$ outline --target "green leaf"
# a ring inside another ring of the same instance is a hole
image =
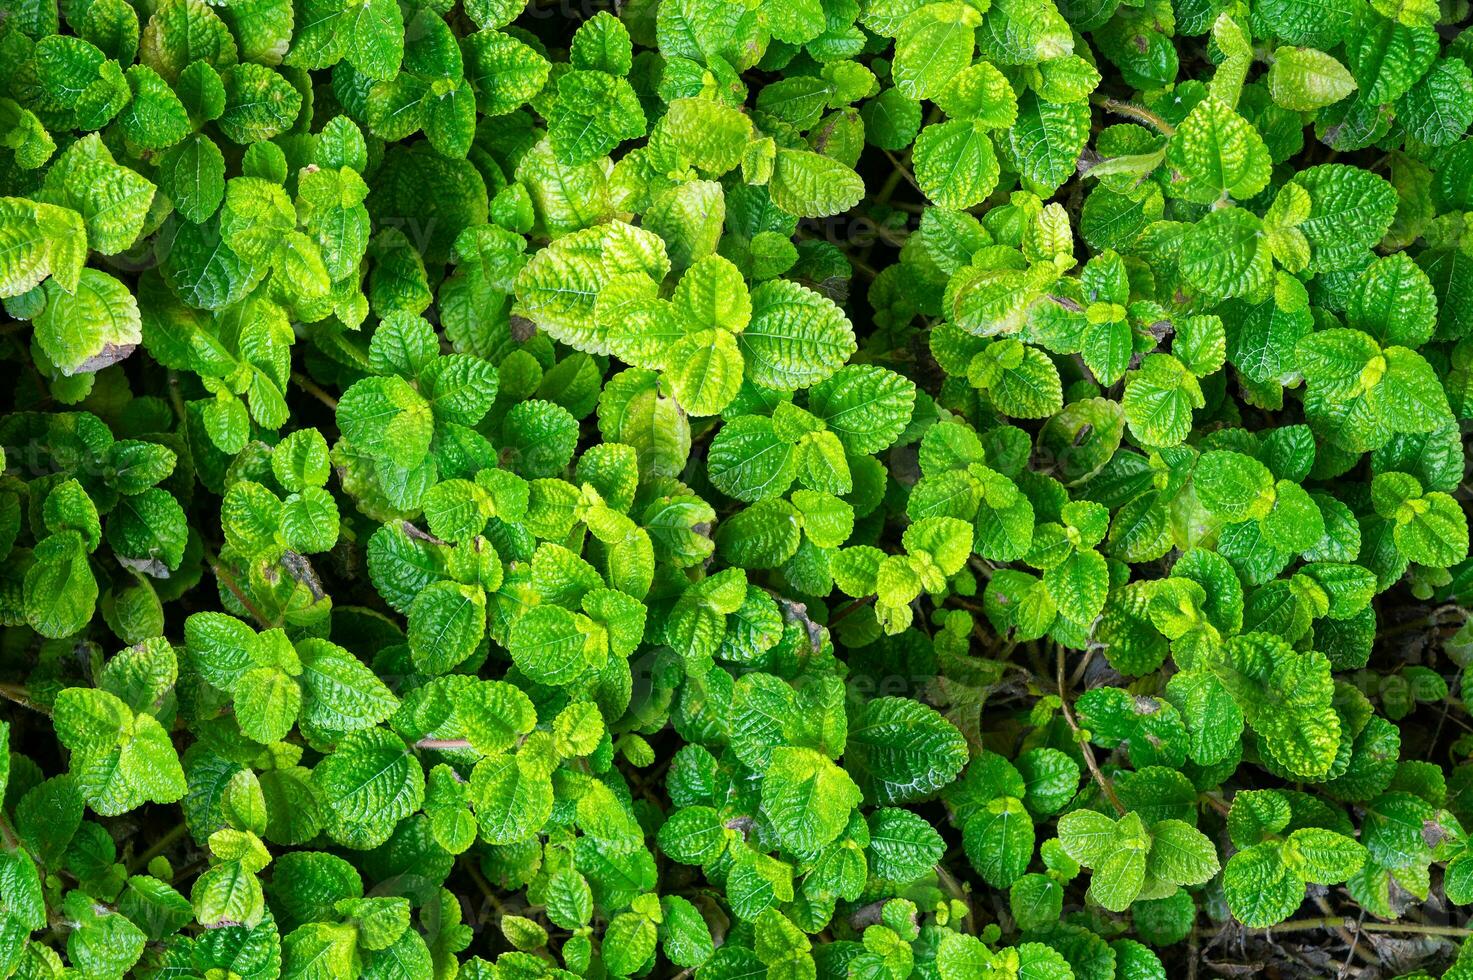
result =
[[[274,71],[261,65],[247,63],[230,67],[220,74],[225,90],[225,108],[217,122],[221,132],[229,139],[238,144],[247,144],[266,140],[287,130],[295,121],[302,105],[302,96],[286,78]]]
[[[53,277],[45,286],[46,306],[36,320],[36,342],[64,375],[96,372],[127,357],[142,340],[140,312],[135,298],[120,281],[100,271],[85,268],[74,290],[65,292]]]
[[[1295,653],[1279,638],[1256,632],[1231,639],[1212,664],[1212,668],[1240,706],[1250,727],[1259,735],[1261,748],[1276,764],[1301,777],[1309,779],[1325,776],[1334,764],[1341,733],[1340,719],[1332,708],[1333,686],[1328,659],[1321,653]]]
[[[213,215],[223,201],[225,189],[225,162],[221,151],[209,137],[203,134],[193,134],[171,148],[159,160],[160,189],[173,201],[176,210],[188,220],[197,223],[203,222]]]
[[[343,435],[369,456],[383,458],[392,457],[411,466],[428,453],[433,430],[432,408],[417,391],[400,377],[364,378],[345,391],[337,407],[338,423]]]
[[[672,858],[686,864],[704,864],[716,859],[726,846],[726,830],[716,810],[705,806],[691,806],[675,811],[661,827],[658,836],[659,845],[662,851]]]
[[[141,493],[123,498],[109,516],[106,539],[119,559],[133,568],[162,579],[180,567],[188,540],[188,528],[184,511],[172,495],[159,488],[148,488]]]
[[[774,159],[772,174],[768,186],[772,201],[776,206],[797,217],[820,218],[841,214],[855,206],[864,195],[864,182],[853,169],[832,157],[805,150],[779,148]]]
[[[688,334],[672,347],[669,355],[671,367],[670,376],[676,398],[689,414],[697,416],[715,415],[723,410],[736,396],[740,388],[745,364],[737,340],[731,333],[721,330],[708,329]]]
[[[1453,143],[1466,132],[1468,126],[1473,123],[1473,69],[1463,60],[1452,58],[1438,59],[1424,76],[1406,92],[1398,102],[1397,119],[1414,139],[1431,146],[1445,146]]]
[[[932,709],[906,698],[884,697],[868,701],[857,718],[851,721],[845,757],[848,769],[867,800],[883,805],[924,800],[955,779],[966,762],[965,740],[955,728]]]
[[[1274,478],[1268,468],[1252,457],[1236,452],[1220,450],[1205,452],[1198,460],[1193,473],[1193,482],[1198,498],[1208,511],[1228,521],[1240,521],[1265,516],[1274,505]]]
[[[515,686],[499,681],[483,681],[462,691],[456,699],[456,712],[473,746],[486,755],[494,755],[511,749],[521,736],[528,734],[536,723],[536,712],[529,698]]]
[[[546,776],[519,756],[501,755],[481,759],[472,773],[470,793],[482,839],[493,844],[512,844],[526,839],[538,831],[552,814],[553,802],[552,788]]]
[[[83,216],[72,210],[52,205],[38,204],[24,198],[0,197],[0,298],[20,296],[53,275],[64,290],[76,290],[86,257],[87,235]]]
[[[1265,243],[1262,222],[1249,211],[1239,208],[1225,208],[1213,211],[1190,227],[1183,237],[1181,247],[1181,272],[1187,282],[1213,300],[1249,296],[1265,289],[1272,280],[1272,256]]]
[[[848,822],[850,812],[861,800],[860,790],[846,772],[819,752],[805,748],[780,746],[774,749],[762,781],[762,808],[773,826],[783,847],[797,854],[810,854],[839,836]]]
[[[23,600],[26,623],[43,636],[61,639],[82,629],[93,616],[99,592],[97,583],[87,563],[87,553],[80,536],[75,531],[51,535],[38,544],[33,553],[34,562],[24,575]]]
[[[1437,301],[1431,284],[1422,269],[1402,252],[1374,260],[1362,274],[1357,289],[1351,293],[1346,310],[1346,322],[1350,327],[1371,333],[1380,343],[1417,348],[1431,338],[1436,325]]]
[[[329,642],[314,638],[304,638],[295,644],[303,666],[300,681],[303,692],[301,722],[321,730],[347,732],[368,728],[387,720],[399,705],[399,700],[373,671],[345,649]]]
[[[657,938],[656,925],[646,917],[633,912],[622,912],[615,916],[609,924],[604,937],[604,962],[614,976],[627,976],[634,973],[654,955]]]
[[[905,19],[896,40],[894,74],[896,86],[908,97],[919,100],[932,98],[943,90],[955,75],[972,62],[975,30],[983,20],[974,7],[966,3],[949,0],[945,2],[925,4]]]
[[[746,114],[722,103],[702,98],[679,98],[671,101],[667,112],[660,125],[662,132],[667,134],[683,156],[695,166],[713,176],[719,176],[733,169],[740,163],[742,155],[753,135],[753,124]]]
[[[190,134],[191,126],[187,110],[173,90],[154,70],[144,65],[136,65],[128,69],[126,77],[132,93],[132,101],[123,109],[119,121],[124,133],[131,142],[147,150],[160,150],[172,146]]]
[[[1313,48],[1282,47],[1277,50],[1268,74],[1269,91],[1277,104],[1289,110],[1299,112],[1312,111],[1339,101],[1356,89],[1356,82],[1349,70],[1331,55]]]
[[[978,205],[991,194],[997,183],[999,170],[991,139],[979,126],[967,120],[952,120],[923,128],[916,142],[913,156],[916,178],[927,197],[939,207],[962,210]]]
[[[785,391],[811,386],[833,375],[856,349],[852,325],[841,309],[828,298],[809,288],[785,279],[776,279],[761,284],[752,291],[752,319],[738,338],[746,364],[748,379],[758,384]]]
[[[1044,575],[1044,586],[1060,614],[1080,623],[1091,623],[1104,607],[1109,587],[1109,574],[1105,559],[1097,551],[1085,550],[1075,552],[1063,561],[1047,570]]]
[[[143,954],[148,936],[125,916],[93,899],[83,891],[75,890],[68,894],[63,907],[70,920],[76,923],[67,938],[66,947],[68,958],[76,969],[84,975],[99,977],[120,977],[126,975]]]
[[[1073,101],[1061,104],[1046,101],[1030,91],[1019,96],[1017,120],[1007,132],[1006,155],[1036,193],[1051,194],[1073,175],[1081,152],[1088,141],[1090,128],[1088,103]]]
[[[1225,196],[1242,200],[1254,196],[1269,183],[1271,161],[1267,147],[1252,126],[1229,106],[1215,97],[1210,96],[1197,104],[1178,127],[1168,143],[1166,163],[1174,170],[1172,192],[1197,203],[1212,203]]]
[[[922,818],[909,810],[887,807],[876,810],[867,817],[870,834],[868,852],[870,872],[877,877],[897,883],[915,882],[929,874],[942,856],[944,843],[939,833]]]
[[[367,0],[349,8],[352,23],[343,25],[349,32],[349,39],[344,51],[345,60],[365,76],[376,79],[391,79],[398,72],[404,53],[405,33],[403,16],[397,3],[387,0]]]
[[[1354,840],[1332,831],[1320,828],[1308,827],[1295,830],[1287,838],[1281,852],[1284,863],[1307,881],[1323,884],[1337,883],[1349,879],[1359,871],[1366,859],[1366,849]]]
[[[562,75],[557,82],[557,98],[549,118],[549,136],[553,149],[563,163],[573,165],[590,162],[607,154],[623,141],[644,136],[646,129],[645,115],[632,88],[626,80],[595,70],[575,70]]]
[[[480,588],[448,582],[437,582],[420,593],[409,612],[408,636],[413,659],[419,669],[430,675],[445,673],[467,659],[475,650],[484,635],[486,619],[485,596]]]
[[[530,678],[544,684],[557,685],[570,683],[602,660],[605,648],[601,647],[598,633],[593,623],[586,617],[555,606],[537,606],[527,611],[514,625],[507,646],[514,662]]]
[[[1010,887],[1023,875],[1033,854],[1034,840],[1033,821],[1019,799],[1009,797],[1000,797],[990,801],[968,817],[963,827],[963,847],[972,865],[989,885],[999,888]]]
[[[1145,883],[1148,857],[1154,842],[1136,813],[1130,813],[1116,821],[1095,811],[1076,810],[1059,819],[1059,840],[1068,855],[1093,871],[1089,888],[1089,895],[1103,907],[1112,911],[1123,911],[1136,899]]]
[[[614,277],[638,272],[658,281],[664,278],[670,267],[662,240],[654,234],[617,221],[565,235],[535,255],[517,278],[514,312],[535,322],[555,339],[591,353],[613,353],[593,314],[596,297]]]
[[[1063,889],[1058,881],[1041,874],[1026,874],[1011,885],[1009,892],[1009,911],[1022,929],[1032,930],[1049,926],[1057,922],[1062,912]]]
[[[1348,267],[1385,233],[1395,216],[1396,192],[1386,180],[1368,171],[1341,164],[1323,164],[1300,171],[1292,181],[1309,192],[1311,203],[1310,215],[1296,227],[1306,236],[1311,248],[1310,271],[1321,272]]]
[[[1014,65],[1027,65],[1041,62],[1045,63],[1068,56],[1073,49],[1074,41],[1067,21],[1055,6],[1042,0],[1003,0],[988,9],[978,33],[979,48],[982,56],[999,64]]]
[[[1176,358],[1162,354],[1149,354],[1142,360],[1140,369],[1127,377],[1122,404],[1131,433],[1144,444],[1150,446],[1173,446],[1182,442],[1191,431],[1193,410],[1205,406],[1205,400],[1197,380]]]
[[[263,743],[281,741],[294,725],[300,710],[301,689],[296,680],[281,669],[274,667],[250,669],[242,676],[236,699],[236,715],[242,730],[247,736]]]
[[[1263,843],[1245,849],[1232,856],[1223,870],[1223,888],[1232,914],[1245,925],[1255,928],[1272,926],[1288,918],[1304,900],[1305,882],[1282,863],[1277,844]]]
[[[1416,500],[1405,502],[1396,512],[1396,525],[1393,534],[1397,548],[1408,560],[1433,567],[1448,567],[1461,561],[1469,551],[1469,533],[1467,520],[1461,508],[1453,498],[1435,490]]]
[[[488,29],[469,35],[464,41],[466,52],[466,76],[475,91],[477,107],[484,115],[494,117],[511,113],[540,92],[549,78],[550,66],[545,57],[523,41],[497,30]]]
[[[986,389],[990,398],[1002,414],[1017,418],[1044,418],[1060,410],[1063,402],[1062,384],[1057,367],[1043,350],[1010,339],[994,343],[974,357],[968,371],[968,380],[974,385]]]
[[[1153,824],[1150,831],[1151,843],[1147,864],[1149,873],[1160,880],[1177,885],[1192,885],[1205,883],[1218,873],[1219,867],[1216,851],[1208,837],[1191,825],[1180,820],[1168,819]]]
[[[346,846],[363,849],[386,841],[398,822],[420,807],[424,798],[425,780],[420,764],[398,737],[381,728],[371,728],[348,735],[312,771],[312,782],[322,795],[329,835]]]
[[[43,202],[70,209],[82,215],[90,248],[104,254],[113,254],[129,249],[141,232],[156,190],[151,182],[133,170],[117,164],[99,136],[93,134],[72,144],[49,168],[40,198]]]

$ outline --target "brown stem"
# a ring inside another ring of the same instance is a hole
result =
[[[1223,800],[1218,794],[1209,792],[1201,795],[1201,799],[1206,802],[1224,816],[1228,815],[1230,811],[1230,804]]]
[[[1092,644],[1085,652],[1079,663],[1071,674],[1068,682],[1071,689],[1082,681],[1085,673],[1097,647]]]
[[[919,192],[924,193],[911,172],[909,167],[891,151],[885,149],[884,153],[891,163],[895,168],[895,172],[899,173],[903,179]]]
[[[1063,645],[1057,645],[1057,683],[1061,704],[1062,714],[1075,736],[1088,769],[1103,793],[1121,816],[1127,812],[1116,794],[1112,784],[1100,769],[1088,740],[1083,737],[1070,706],[1065,677],[1065,655]]]
[[[0,811],[0,842],[3,842],[6,847],[12,849],[18,848],[20,844],[18,833],[4,813]]]
[[[1359,925],[1360,931],[1369,932],[1434,935],[1459,938],[1473,935],[1473,929],[1455,926],[1442,926],[1420,923],[1364,922]],[[1344,916],[1328,916],[1326,917],[1286,921],[1269,929],[1275,932],[1287,932],[1342,928],[1355,924],[1355,920]]]
[[[171,369],[168,373],[168,388],[170,401],[178,418],[181,427],[187,423],[188,413],[182,397],[180,386],[180,379],[177,371]]]
[[[272,623],[255,605],[241,589],[230,572],[222,566],[217,555],[207,553],[206,561],[214,575],[249,613],[262,629],[273,629],[276,624]]]
[[[827,625],[831,628],[845,618],[862,608],[876,601],[877,596],[871,595],[855,600],[835,613]]]
[[[1380,956],[1371,956],[1360,950],[1359,943],[1365,918],[1366,910],[1362,909],[1358,916],[1355,929],[1347,956],[1337,975],[1337,980],[1343,980],[1351,966],[1352,962],[1357,956],[1371,964],[1380,965]]]
[[[1377,632],[1375,639],[1379,640],[1407,633],[1440,629],[1457,624],[1456,619],[1447,619],[1446,614],[1452,612],[1461,612],[1460,607],[1450,604],[1435,609],[1426,616],[1392,626]]]

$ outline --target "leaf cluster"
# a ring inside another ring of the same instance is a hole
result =
[[[1318,934],[1317,964],[1371,954],[1335,924],[1408,931],[1473,901],[1473,740],[1464,669],[1473,658],[1467,431],[1473,400],[1473,39],[1464,0],[629,0],[573,13],[522,0],[0,0],[0,347],[12,377],[0,442],[0,977],[22,980],[540,980],[672,976],[711,980],[1108,980],[1167,976],[1210,943],[1281,924]],[[1458,954],[1431,938],[1417,950],[1438,970]],[[1473,945],[1443,975],[1473,976]]]

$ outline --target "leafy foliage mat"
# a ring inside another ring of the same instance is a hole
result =
[[[1132,980],[1197,975],[1473,977],[1465,906],[1473,902],[1473,729],[1462,677],[1473,650],[1465,439],[1473,398],[1473,40],[1467,0],[643,0],[575,8],[543,0],[0,0],[0,337],[9,385],[0,498],[0,978],[520,980],[646,976],[728,980]]]

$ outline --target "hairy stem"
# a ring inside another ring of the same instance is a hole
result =
[[[414,743],[414,748],[436,750],[447,750],[473,748],[468,739],[444,739],[424,738]]]
[[[305,375],[299,372],[292,372],[291,377],[292,382],[330,409],[335,412],[339,401]]]
[[[1092,101],[1105,111],[1130,118],[1150,126],[1169,137],[1175,133],[1175,127],[1157,114],[1143,107],[1133,103],[1109,98],[1103,98]]]
[[[47,715],[51,714],[50,709],[32,700],[27,689],[23,686],[6,683],[0,683],[0,697],[26,708]]]

